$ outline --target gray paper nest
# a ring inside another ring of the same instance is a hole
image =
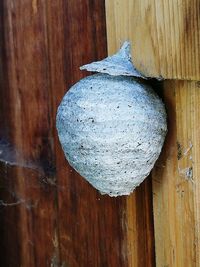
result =
[[[101,61],[95,62],[82,66],[81,69],[85,69],[89,71],[95,71],[100,73],[86,77],[71,87],[64,97],[58,109],[56,122],[59,138],[67,160],[71,166],[91,184],[103,194],[107,194],[111,196],[129,195],[148,175],[153,167],[161,151],[167,130],[165,107],[163,103],[150,86],[143,82],[144,77],[132,64],[130,52],[130,44],[126,41],[118,53]]]

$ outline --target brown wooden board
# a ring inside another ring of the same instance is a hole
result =
[[[57,231],[56,216],[56,188],[47,181],[54,181],[55,174],[53,148],[52,125],[51,97],[49,93],[48,63],[47,59],[48,49],[46,38],[46,23],[45,19],[46,7],[43,1],[38,2],[38,8],[36,12],[30,1],[1,1],[1,108],[1,201],[1,266],[50,266],[52,255],[55,251],[52,238]]]

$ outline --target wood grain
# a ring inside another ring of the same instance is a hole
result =
[[[74,266],[100,267],[109,266],[155,266],[154,257],[154,235],[153,226],[151,182],[150,177],[129,197],[113,198],[102,196],[78,175],[66,162],[58,140],[55,125],[56,109],[66,90],[74,83],[88,73],[79,71],[78,67],[85,63],[105,57],[107,53],[106,44],[106,32],[104,2],[87,0],[71,1],[60,0],[56,1],[29,0],[23,1],[0,1],[0,150],[0,174],[1,178],[0,197],[0,232],[1,238],[0,265],[8,267],[28,266],[32,267],[43,266],[59,267]],[[156,250],[156,266],[200,266],[200,228],[199,198],[200,190],[198,179],[200,170],[199,137],[199,83],[186,81],[166,81],[161,92],[167,107],[169,122],[169,131],[163,152],[153,173],[153,191]],[[109,53],[115,52],[121,42],[128,38],[134,43],[135,64],[148,75],[161,75],[166,78],[181,79],[199,79],[199,33],[197,29],[199,22],[199,1],[129,1],[106,1],[108,48]]]
[[[153,186],[154,220],[156,252],[156,266],[200,266],[199,248],[200,244],[200,215],[199,211],[200,203],[199,199],[200,187],[198,180],[200,173],[199,163],[200,159],[199,148],[199,82],[181,81],[165,81],[163,90],[159,88],[158,93],[162,94],[168,113],[168,124],[169,130],[162,154],[153,172]],[[127,0],[125,1],[106,1],[106,17],[107,21],[108,51],[111,54],[118,49],[121,43],[126,39],[130,40],[133,45],[134,62],[138,69],[150,76],[161,76],[167,79],[200,80],[200,36],[199,32],[200,4],[199,0],[189,1],[151,1]],[[130,224],[134,225],[135,221],[130,219]],[[130,239],[133,243],[134,235]],[[131,250],[134,251],[134,245]]]
[[[28,266],[33,267],[44,266],[58,267],[75,266],[101,266],[128,266],[127,252],[126,206],[125,198],[113,198],[102,196],[78,175],[67,163],[58,140],[55,125],[56,109],[64,94],[70,86],[88,73],[79,71],[79,66],[85,63],[105,57],[107,52],[104,2],[87,0],[71,1],[62,0],[54,1],[29,0],[9,1],[4,0],[0,4],[1,35],[0,40],[0,104],[0,120],[1,124],[0,133],[0,148],[5,152],[1,158],[0,166],[1,184],[0,195],[1,203],[0,232],[1,236],[0,265],[8,267]]]
[[[1,244],[3,244],[1,251],[1,266],[50,266],[53,253],[57,252],[51,239],[57,234],[55,196],[54,175],[55,171],[54,166],[54,162],[52,132],[52,113],[50,107],[50,98],[48,90],[49,84],[48,74],[46,33],[45,22],[45,3],[42,1],[38,1],[39,8],[36,12],[33,8],[30,1],[1,1],[1,35],[1,103],[1,152],[3,151],[4,155],[1,159],[1,185],[3,188],[2,196],[1,219]]]
[[[126,208],[125,212],[126,216],[127,238],[127,246],[128,266],[133,267],[137,267],[143,266],[154,267],[155,265],[154,237],[153,215],[152,210],[152,200],[151,181],[150,176],[126,199]]]
[[[199,82],[179,81],[166,81],[164,85],[163,93],[165,102],[167,107],[169,123],[169,130],[162,155],[155,168],[153,174],[153,193],[154,211],[155,229],[156,251],[156,260],[157,266],[200,266],[200,256],[199,252],[200,244],[200,202],[199,198],[200,192],[200,185],[199,181],[200,169],[200,154],[199,150],[200,144],[199,138],[200,130],[199,126],[200,120],[200,110],[199,103],[200,99]]]
[[[133,44],[132,53],[134,57],[134,63],[139,70],[148,76],[156,77],[161,76],[167,79],[175,79],[200,80],[200,33],[199,29],[200,21],[200,0],[169,0],[165,1],[155,0],[147,0],[143,1],[139,0],[106,0],[106,11],[107,29],[108,43],[113,43],[110,47],[109,53],[114,53],[119,47],[121,43],[128,39]]]

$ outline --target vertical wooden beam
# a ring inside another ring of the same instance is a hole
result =
[[[200,109],[199,105],[200,101],[199,82],[179,81],[169,81],[164,83],[164,99],[168,110],[169,126],[169,131],[162,155],[155,168],[153,174],[154,217],[155,221],[156,247],[156,258],[157,266],[199,266],[200,262],[200,256],[199,252],[200,244],[200,203],[199,199],[200,191],[200,184],[198,178],[200,174],[200,154],[199,150],[200,144],[199,138],[200,130],[199,126],[200,120]]]

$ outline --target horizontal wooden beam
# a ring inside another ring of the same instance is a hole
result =
[[[130,40],[132,44],[132,53],[134,57],[134,63],[139,70],[148,76],[161,76],[166,79],[177,79],[200,80],[200,54],[199,50],[200,44],[200,33],[199,29],[200,21],[200,0],[187,0],[183,1],[177,0],[173,1],[169,0],[165,1],[155,0],[156,1],[148,0],[143,1],[139,0],[106,0],[106,10],[108,43],[112,43],[109,49],[109,53],[115,52],[124,40]]]

